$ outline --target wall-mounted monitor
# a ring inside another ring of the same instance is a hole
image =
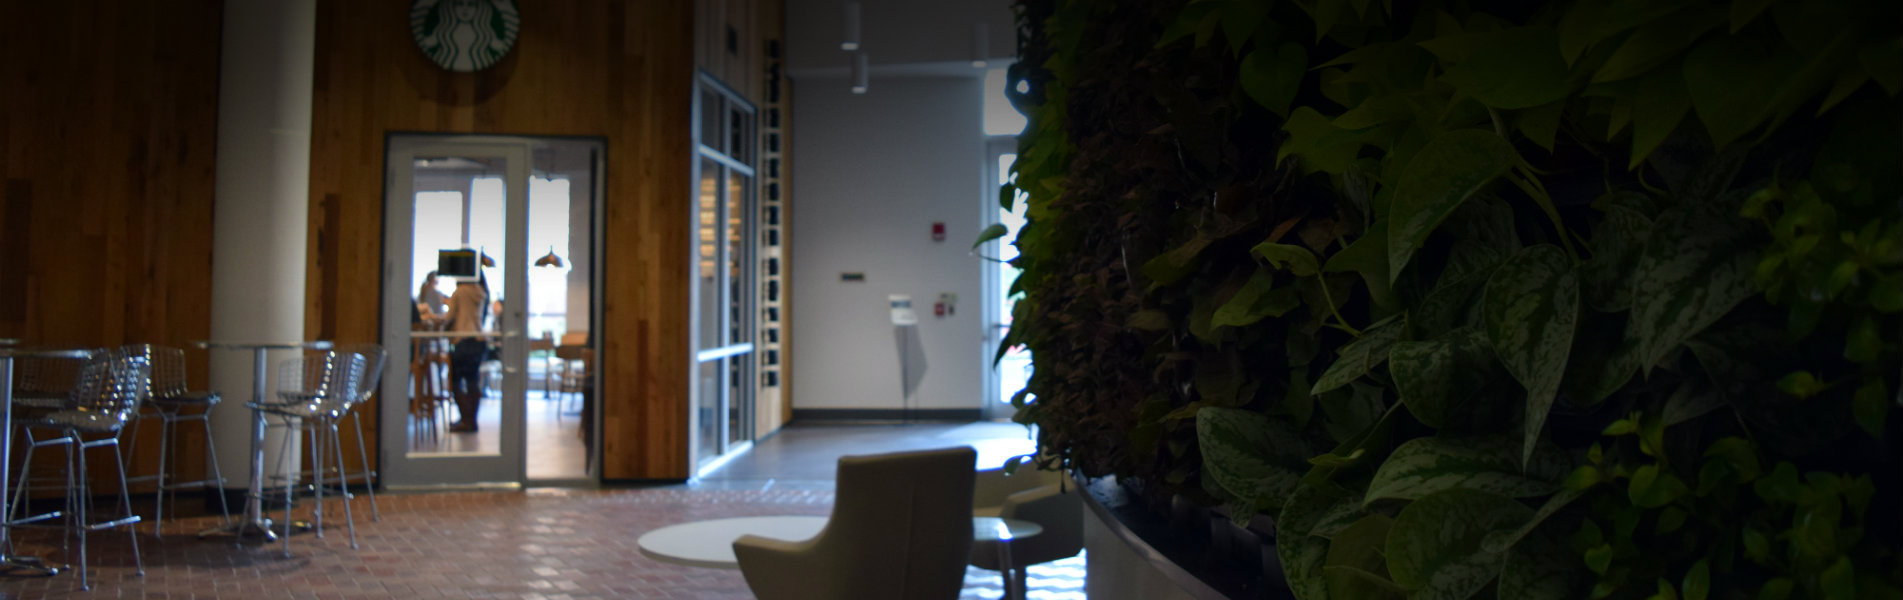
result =
[[[438,251],[438,276],[447,277],[478,277],[479,253],[473,249],[447,249]]]

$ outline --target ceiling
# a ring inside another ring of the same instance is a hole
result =
[[[861,50],[867,53],[872,74],[883,76],[982,76],[982,70],[971,67],[974,24],[985,23],[988,29],[988,60],[1000,63],[1015,56],[1015,22],[1010,0],[861,0]],[[839,49],[844,27],[844,0],[787,0],[787,70],[792,77],[845,77],[849,72],[853,53]]]

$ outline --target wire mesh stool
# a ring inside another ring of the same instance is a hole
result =
[[[125,474],[124,459],[118,450],[120,435],[126,423],[138,409],[147,392],[150,366],[143,352],[133,347],[95,353],[79,372],[71,394],[62,408],[28,421],[25,425],[26,452],[13,506],[18,507],[32,468],[32,455],[38,448],[57,445],[66,448],[66,530],[77,538],[78,551],[79,589],[90,589],[87,555],[87,532],[126,526],[138,575],[145,575],[135,526],[142,519],[132,511]],[[118,471],[120,501],[125,512],[123,517],[99,522],[90,521],[91,490],[84,450],[110,447]],[[31,433],[36,429],[50,429],[58,432],[57,437],[38,439]],[[92,440],[84,439],[87,434],[103,436]]]
[[[297,431],[309,431],[312,435],[311,453],[315,501],[311,526],[317,537],[322,538],[323,495],[322,474],[327,472],[326,461],[334,459],[339,466],[343,461],[337,433],[336,420],[353,404],[365,370],[363,357],[354,353],[326,351],[280,362],[278,373],[278,403],[247,403],[250,408],[283,418],[282,426],[288,430],[281,445],[280,458],[287,463],[281,473],[284,480],[285,505],[284,530],[282,534],[283,554],[288,558],[292,511],[299,477],[292,476],[291,461],[299,460],[289,449]],[[347,490],[343,504],[352,549],[358,548]]]
[[[160,419],[160,447],[157,474],[130,478],[132,482],[155,481],[157,495],[152,528],[154,535],[162,539],[162,523],[168,498],[176,505],[176,489],[211,489],[211,495],[217,496],[224,523],[230,524],[228,500],[219,490],[225,482],[217,460],[217,453],[209,419],[211,408],[220,402],[220,396],[214,392],[187,391],[184,352],[178,348],[144,345],[130,348],[143,354],[152,367],[145,407],[149,409],[133,414],[132,445],[136,444],[145,421],[154,418]],[[177,475],[176,460],[178,442],[177,423],[197,420],[202,424],[211,478],[187,482],[169,481]]]

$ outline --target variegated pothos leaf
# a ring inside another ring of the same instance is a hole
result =
[[[1498,599],[1503,600],[1568,600],[1576,598],[1590,574],[1583,569],[1584,562],[1563,544],[1544,532],[1534,532],[1507,552],[1507,558],[1501,572],[1498,588]]]
[[[1487,336],[1498,358],[1527,391],[1522,459],[1529,459],[1558,391],[1566,369],[1578,318],[1579,287],[1572,263],[1564,251],[1555,246],[1543,244],[1527,248],[1495,270],[1485,287],[1483,306],[1483,319]]]
[[[1511,436],[1491,436],[1479,438],[1445,439],[1437,437],[1418,438],[1402,444],[1380,465],[1369,484],[1365,499],[1366,503],[1381,499],[1416,499],[1449,489],[1469,489],[1518,498],[1539,496],[1556,492],[1571,466],[1564,453],[1548,443],[1540,445],[1523,467],[1519,458],[1519,439]]]
[[[1512,498],[1470,489],[1450,489],[1421,498],[1403,509],[1394,522],[1387,541],[1387,566],[1396,583],[1415,592],[1412,597],[1418,600],[1465,600],[1497,577],[1506,558],[1506,553],[1484,551],[1480,543],[1490,533],[1519,525],[1531,516],[1533,511]]]
[[[1486,386],[1496,373],[1496,362],[1484,334],[1478,328],[1461,328],[1431,340],[1395,343],[1389,353],[1389,370],[1402,401],[1414,416],[1423,423],[1438,428],[1444,426],[1454,407]]]
[[[1479,129],[1460,129],[1443,133],[1424,144],[1401,172],[1391,205],[1388,249],[1391,279],[1398,278],[1414,253],[1449,215],[1471,196],[1510,168],[1517,156],[1511,145],[1493,132]]]
[[[1721,318],[1742,300],[1758,293],[1751,283],[1751,273],[1758,261],[1752,223],[1730,212],[1705,204],[1677,207],[1662,214],[1654,227],[1634,273],[1631,314],[1627,335],[1638,340],[1638,357],[1642,373],[1648,374],[1670,351]]]
[[[1588,246],[1593,256],[1579,267],[1584,295],[1592,307],[1601,311],[1611,312],[1629,309],[1631,302],[1632,275],[1653,225],[1652,220],[1636,209],[1619,205],[1605,206],[1603,220],[1594,231]]]
[[[1305,465],[1306,452],[1298,431],[1286,423],[1249,410],[1205,406],[1196,415],[1197,436],[1203,459],[1203,472],[1237,499],[1259,509],[1281,506],[1298,484]]]

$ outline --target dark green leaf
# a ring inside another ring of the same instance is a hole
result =
[[[1729,32],[1734,33],[1739,31],[1772,4],[1774,0],[1735,0],[1732,4],[1729,15]]]
[[[1894,96],[1903,91],[1903,36],[1874,40],[1859,53],[1858,58],[1865,71],[1890,95]]]
[[[1857,424],[1873,437],[1882,440],[1890,408],[1889,394],[1885,382],[1882,378],[1869,378],[1856,392],[1852,402],[1853,411]]]
[[[1749,278],[1756,261],[1754,236],[1744,220],[1728,212],[1711,208],[1681,207],[1662,214],[1654,226],[1634,273],[1631,316],[1627,335],[1638,340],[1638,358],[1643,372],[1648,373],[1673,349],[1723,316],[1741,301],[1757,293]]]
[[[1390,372],[1403,402],[1418,420],[1433,427],[1443,427],[1460,403],[1472,397],[1494,377],[1495,361],[1484,335],[1478,329],[1468,328],[1453,331],[1429,341],[1395,343],[1389,352]]]
[[[1488,51],[1474,54],[1448,68],[1442,79],[1460,92],[1476,99],[1488,106],[1503,109],[1524,109],[1554,102],[1566,96],[1571,88],[1571,79],[1567,64],[1560,54],[1555,33],[1552,29],[1543,27],[1522,27],[1490,33],[1485,45]]]
[[[1840,556],[1832,565],[1825,569],[1821,577],[1821,582],[1824,593],[1824,597],[1830,600],[1852,600],[1856,597],[1855,570],[1849,556]]]
[[[1678,12],[1634,30],[1591,78],[1594,83],[1610,82],[1640,75],[1679,55],[1702,35],[1719,24],[1723,17],[1722,9],[1691,9]]]
[[[1555,140],[1566,104],[1564,99],[1543,105],[1522,110],[1517,116],[1515,126],[1529,140],[1549,152],[1553,150]]]
[[[1431,140],[1415,155],[1401,175],[1392,205],[1388,247],[1391,278],[1397,278],[1412,256],[1433,230],[1469,197],[1510,168],[1517,156],[1510,144],[1489,131],[1464,129],[1447,132]]]
[[[1330,257],[1322,268],[1322,272],[1354,272],[1360,274],[1369,289],[1370,295],[1377,305],[1392,308],[1397,307],[1398,301],[1392,292],[1386,248],[1387,238],[1387,221],[1381,220],[1373,224],[1363,236]]]
[[[1446,439],[1428,437],[1411,440],[1397,448],[1378,469],[1369,485],[1364,502],[1371,502],[1382,499],[1416,499],[1448,489],[1470,489],[1511,497],[1531,497],[1554,493],[1560,489],[1558,482],[1566,475],[1570,466],[1562,452],[1550,445],[1542,445],[1532,460],[1522,467],[1518,440],[1512,437],[1494,436],[1484,438]]]
[[[1002,224],[991,224],[982,231],[973,245],[971,249],[975,250],[990,241],[1000,238],[1009,233],[1008,228]]]
[[[1277,162],[1294,155],[1308,171],[1341,174],[1348,170],[1362,144],[1361,137],[1351,132],[1342,130],[1333,125],[1329,119],[1310,107],[1304,106],[1294,109],[1282,128],[1289,133],[1289,138],[1277,149]]]
[[[1171,327],[1171,320],[1167,314],[1158,310],[1143,310],[1131,314],[1126,322],[1126,326],[1139,331],[1165,331]]]
[[[1393,521],[1388,515],[1376,513],[1363,516],[1352,525],[1330,537],[1324,573],[1331,598],[1377,598],[1400,595],[1404,590],[1371,571],[1385,571],[1385,561],[1381,554]]]
[[[1784,600],[1790,596],[1794,587],[1794,580],[1787,578],[1780,577],[1768,580],[1760,590],[1757,600]]]
[[[1278,269],[1284,269],[1299,277],[1306,277],[1315,275],[1321,270],[1315,257],[1308,249],[1300,246],[1267,242],[1263,242],[1253,247],[1251,251],[1253,255],[1265,260]]]
[[[1504,553],[1483,551],[1480,543],[1491,532],[1516,526],[1530,517],[1532,511],[1511,498],[1474,490],[1452,489],[1419,499],[1402,510],[1392,526],[1387,543],[1388,567],[1396,583],[1414,592],[1413,598],[1428,600],[1464,600],[1498,577],[1506,558]]]
[[[1632,152],[1627,169],[1636,169],[1653,150],[1677,129],[1692,107],[1690,96],[1686,89],[1682,71],[1675,63],[1656,69],[1637,79],[1634,97]]]
[[[1684,600],[1707,600],[1710,593],[1710,568],[1708,560],[1702,559],[1694,564],[1685,576],[1681,587]]]
[[[1713,36],[1695,47],[1684,59],[1684,75],[1694,108],[1712,138],[1714,147],[1721,148],[1753,129],[1770,116],[1774,101],[1787,82],[1804,64],[1803,58],[1774,41],[1757,36]]]
[[[1157,285],[1168,285],[1178,282],[1195,271],[1198,265],[1196,258],[1211,242],[1209,238],[1197,237],[1181,246],[1158,256],[1145,263],[1141,269],[1142,273]]]
[[[1485,286],[1483,311],[1486,335],[1495,353],[1506,368],[1527,390],[1524,426],[1523,460],[1529,459],[1560,387],[1578,320],[1579,284],[1571,262],[1563,250],[1553,245],[1537,245],[1526,249],[1500,266]]]
[[[1571,64],[1592,45],[1632,28],[1642,25],[1669,14],[1679,9],[1678,2],[1607,2],[1583,1],[1572,4],[1560,22],[1557,34],[1559,46],[1565,60]]]
[[[1317,484],[1304,484],[1297,488],[1275,520],[1277,535],[1276,550],[1284,568],[1284,575],[1293,594],[1300,600],[1324,600],[1330,597],[1323,569],[1326,562],[1329,544],[1326,538],[1346,529],[1367,513],[1362,512],[1360,499],[1338,485],[1324,481]]]
[[[1364,330],[1361,337],[1342,346],[1339,352],[1340,358],[1331,364],[1310,390],[1311,394],[1318,395],[1339,388],[1358,378],[1388,359],[1390,349],[1406,331],[1406,319],[1397,315],[1377,323]]]
[[[1265,47],[1259,47],[1244,57],[1240,64],[1238,75],[1238,82],[1246,94],[1257,103],[1283,117],[1287,117],[1289,108],[1307,68],[1307,56],[1305,47],[1292,42],[1284,42],[1272,50]]]
[[[1577,406],[1594,406],[1611,396],[1626,385],[1638,370],[1638,364],[1636,340],[1626,337],[1623,315],[1584,312],[1562,383],[1562,393],[1570,398],[1570,404]]]
[[[1279,302],[1272,294],[1274,279],[1273,272],[1266,269],[1258,269],[1237,293],[1215,311],[1211,323],[1211,327],[1234,327],[1251,325],[1266,317],[1278,317],[1296,306],[1285,297]]]
[[[1689,488],[1673,474],[1661,471],[1657,465],[1645,465],[1634,471],[1628,487],[1628,498],[1634,505],[1645,508],[1655,508],[1663,506],[1689,493]]]

